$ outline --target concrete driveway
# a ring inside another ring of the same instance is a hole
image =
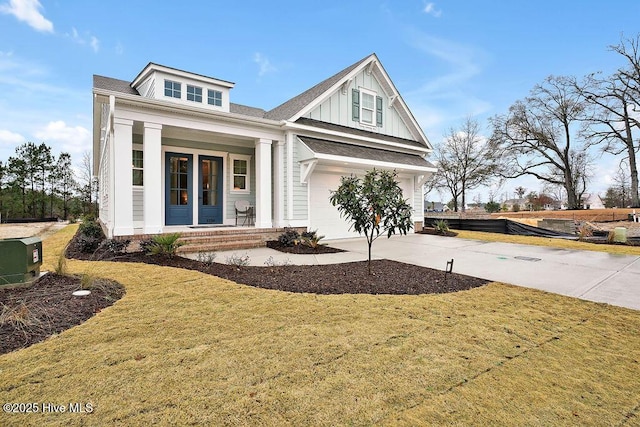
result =
[[[538,289],[558,294],[640,310],[640,256],[616,255],[598,252],[561,249],[527,245],[499,243],[417,234],[403,236],[381,237],[373,243],[373,258],[384,258],[444,270],[449,260],[454,259],[453,271],[459,273],[506,283]],[[216,261],[223,262],[232,252],[249,254],[252,265],[262,265],[266,262],[288,262],[292,264],[324,264],[365,260],[367,256],[367,246],[364,238],[327,241],[328,245],[349,251],[344,253],[321,255],[290,255],[266,248],[218,253]]]

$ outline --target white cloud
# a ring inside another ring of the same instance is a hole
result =
[[[75,27],[72,27],[71,33],[67,33],[66,36],[72,39],[76,43],[80,45],[89,45],[96,54],[99,50],[99,39],[87,32],[85,32],[86,38],[79,34],[79,33]]]
[[[51,146],[58,146],[61,152],[67,152],[71,154],[77,154],[86,151],[91,145],[91,132],[87,129],[81,126],[69,126],[63,121],[55,121],[47,123],[46,127],[36,132],[35,136],[40,140]]]
[[[254,54],[253,60],[259,67],[258,76],[261,77],[266,74],[272,72],[276,72],[277,68],[271,64],[268,58],[258,52]]]
[[[19,134],[5,129],[0,129],[0,145],[8,145],[13,146],[21,144],[26,142],[26,138]]]
[[[430,3],[426,3],[423,12],[427,14],[431,15],[437,18],[439,18],[442,14],[442,10],[436,9],[435,4],[436,3],[428,2]]]
[[[38,0],[10,0],[9,4],[4,4],[0,5],[0,13],[14,15],[18,20],[26,23],[37,31],[46,32],[53,32],[54,30],[53,23],[45,18],[39,10],[43,7]]]

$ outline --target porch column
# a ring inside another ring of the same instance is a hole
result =
[[[132,169],[132,140],[133,135],[132,131],[133,121],[128,119],[118,118],[114,118],[114,139],[113,143],[114,149],[114,187],[111,189],[112,193],[112,201],[114,204],[114,227],[113,232],[114,236],[131,235],[134,233],[133,224]]]
[[[271,184],[272,180],[271,161],[271,152],[272,140],[260,139],[255,142],[256,166],[256,202],[255,200],[256,213],[255,224],[257,228],[268,228],[272,227],[272,200],[271,193],[272,189]]]
[[[273,192],[274,198],[273,202],[274,220],[274,226],[279,227],[284,227],[284,184],[285,186],[284,177],[284,141],[277,141],[274,148]]]
[[[163,215],[162,202],[163,198],[162,187],[162,166],[161,143],[161,134],[162,124],[150,123],[144,122],[143,144],[144,202],[144,234],[156,234],[162,231],[163,223],[162,219]]]

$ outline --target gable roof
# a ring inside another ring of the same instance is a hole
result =
[[[371,54],[334,75],[328,78],[302,93],[266,113],[265,118],[276,120],[286,120],[290,119],[305,107],[329,90],[334,85],[340,81],[360,65],[376,54]]]

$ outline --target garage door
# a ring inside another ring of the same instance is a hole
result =
[[[341,175],[328,173],[314,172],[311,177],[309,182],[310,196],[310,230],[318,230],[318,235],[324,235],[326,239],[330,239],[352,237],[356,237],[360,235],[349,230],[350,223],[340,216],[337,207],[332,206],[329,200],[330,190],[335,190],[339,187]]]

